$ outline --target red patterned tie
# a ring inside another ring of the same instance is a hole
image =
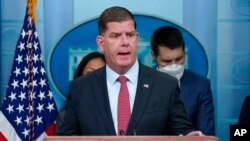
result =
[[[125,135],[127,130],[131,114],[130,109],[129,95],[128,88],[126,83],[127,79],[125,76],[120,76],[119,75],[118,80],[121,84],[121,86],[118,99],[118,134],[121,135]]]

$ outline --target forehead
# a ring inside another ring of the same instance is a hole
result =
[[[133,20],[126,20],[128,21],[114,22],[108,22],[107,25],[107,31],[110,32],[120,32],[124,31],[129,32],[135,31],[134,23]]]
[[[171,49],[167,47],[163,46],[159,46],[159,56],[160,58],[169,59],[173,59],[183,56],[184,53],[182,47],[174,48],[176,49]]]

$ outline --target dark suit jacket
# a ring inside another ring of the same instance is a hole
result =
[[[203,132],[204,134],[209,135],[215,135],[214,109],[212,92],[210,86],[210,81],[206,78],[196,74],[188,70],[185,70],[183,75],[180,80],[181,96],[182,99],[189,117],[193,124],[195,129],[197,129]]]
[[[247,96],[247,98],[246,96],[242,105],[238,121],[239,126],[240,125],[250,125],[250,96]]]
[[[140,64],[139,67],[139,75],[136,95],[133,110],[127,132],[127,135],[171,135],[186,134],[194,130],[191,123],[188,118],[179,94],[178,84],[176,79],[164,73],[155,70]],[[70,90],[71,97],[69,100],[65,117],[61,127],[56,134],[63,135],[116,135],[111,113],[106,82],[106,71],[105,67],[77,79],[72,84]],[[144,85],[148,83],[148,87]]]

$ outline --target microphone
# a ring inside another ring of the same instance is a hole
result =
[[[137,134],[135,133],[137,133],[136,129],[133,129],[133,135],[136,136]]]

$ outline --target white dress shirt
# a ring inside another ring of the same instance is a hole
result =
[[[114,125],[116,133],[118,133],[118,122],[117,113],[118,97],[121,85],[119,81],[117,79],[120,75],[115,72],[107,65],[106,70],[107,82],[108,94],[109,98],[110,106],[111,111]],[[129,93],[130,109],[132,115],[132,111],[134,103],[136,92],[138,79],[139,69],[139,64],[137,59],[135,63],[130,69],[127,73],[123,74],[128,78],[127,84]]]

